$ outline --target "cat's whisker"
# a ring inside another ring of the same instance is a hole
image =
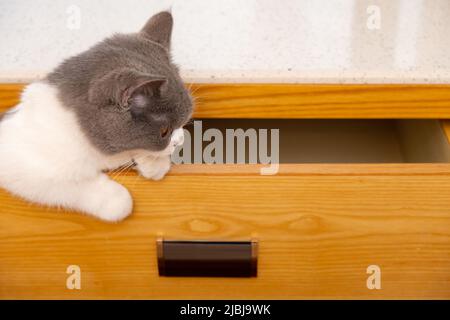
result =
[[[132,182],[131,188],[134,188],[137,182],[141,177],[141,175],[137,172],[136,171],[136,175],[134,179],[133,180],[133,184]]]
[[[113,179],[115,179],[127,170],[127,169],[131,168],[134,164],[134,162],[133,161],[129,161],[131,162],[119,168],[120,170],[116,172],[112,171],[113,175],[110,177]]]
[[[194,88],[194,90],[190,92],[192,96],[193,95],[199,90],[200,90],[201,86],[197,86],[199,87]]]
[[[202,93],[203,94],[199,94],[194,97],[197,98],[210,98],[214,96],[212,94],[208,94]]]
[[[113,175],[112,177],[111,175],[111,179],[114,180],[122,176],[122,173],[125,171],[122,171],[118,173]]]
[[[195,103],[199,102],[201,103],[205,101],[206,100],[210,99],[213,96],[209,96],[206,95],[202,96],[197,96],[193,98],[194,102]]]
[[[134,167],[129,166],[131,167],[129,167],[122,172],[121,175],[125,175],[129,173],[133,168]]]
[[[130,161],[124,164],[119,167],[109,171],[111,172],[109,173],[115,173],[119,172],[130,165],[130,164],[134,164],[132,163],[134,162]]]
[[[196,93],[201,89],[202,89],[202,86],[200,85],[196,86],[195,86],[193,90],[190,90],[191,95],[195,94]]]

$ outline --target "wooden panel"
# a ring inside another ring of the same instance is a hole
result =
[[[427,164],[409,164],[402,163],[400,164],[300,164],[281,164],[278,169],[277,176],[333,176],[337,175],[354,176],[364,176],[373,175],[394,176],[409,175],[420,176],[427,175],[438,176],[450,175],[450,164],[437,163]],[[169,173],[170,176],[182,176],[186,175],[205,176],[219,176],[223,175],[240,176],[255,175],[260,173],[262,168],[267,167],[267,165],[252,165],[244,164],[222,165],[210,165],[191,164],[187,165],[174,165]],[[134,172],[129,171],[120,175],[134,175]]]
[[[135,199],[135,211],[132,217],[120,224],[106,224],[84,216],[59,212],[25,203],[0,191],[0,298],[320,298],[450,298],[450,165],[282,165],[280,176],[261,176],[257,174],[259,166],[187,165],[176,167],[167,178],[159,182],[147,181],[133,174],[124,174],[116,178],[130,189]],[[256,279],[161,278],[157,276],[155,241],[157,236],[180,239],[260,239],[259,275]],[[65,289],[67,265],[80,265],[82,273],[82,290]],[[374,263],[382,269],[382,290],[366,289],[366,268]]]
[[[206,85],[199,85],[195,93],[198,103],[198,112],[195,117],[204,118],[450,118],[450,86],[446,85],[355,85],[279,84],[227,84],[217,85],[210,84]]]
[[[24,86],[23,84],[0,84],[0,113],[4,112],[5,111],[9,108],[15,105],[19,102],[21,92]]]
[[[391,118],[450,118],[450,85],[403,85],[399,84],[377,85],[371,85],[307,84],[194,84],[189,86],[194,94],[197,104],[195,117],[200,118]],[[23,84],[2,84],[0,88],[0,112],[16,104]]]
[[[450,144],[450,121],[448,120],[444,120],[440,122],[442,123],[441,124],[445,134]]]
[[[397,123],[397,129],[399,133],[401,149],[405,160],[408,162],[415,162],[419,163],[430,162],[450,162],[450,151],[449,142],[439,120],[399,120]]]

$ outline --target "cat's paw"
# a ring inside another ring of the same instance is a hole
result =
[[[124,219],[130,215],[132,211],[133,205],[133,201],[131,196],[128,190],[120,184],[111,181],[101,190],[102,195],[99,199],[99,205],[95,211],[95,215],[102,220],[109,222],[118,222]]]
[[[162,156],[155,158],[150,158],[145,161],[138,163],[137,168],[138,172],[144,177],[148,179],[157,180],[161,180],[167,173],[170,169],[171,165],[171,160],[170,156]]]

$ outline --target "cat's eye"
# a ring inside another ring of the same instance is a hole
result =
[[[164,138],[168,135],[169,131],[170,131],[168,126],[165,126],[160,129],[160,134],[162,138]]]

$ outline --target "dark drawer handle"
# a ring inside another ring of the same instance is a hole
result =
[[[157,239],[158,268],[160,276],[187,277],[257,277],[257,241],[178,241]]]

